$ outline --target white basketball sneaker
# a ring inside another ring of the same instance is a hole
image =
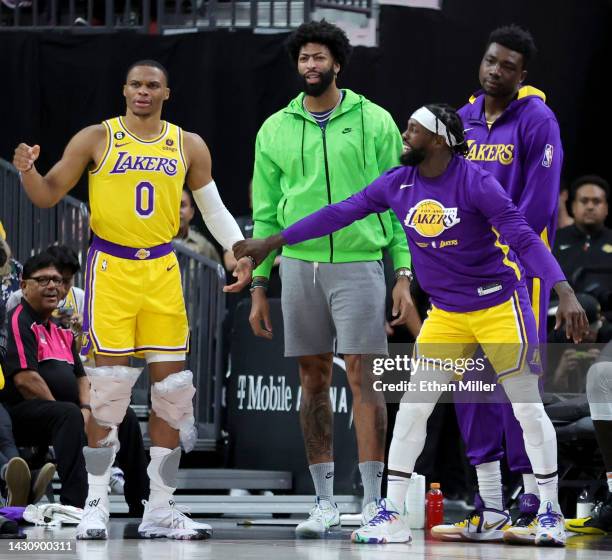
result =
[[[378,499],[365,505],[362,511],[361,518],[361,524],[362,526],[366,525],[377,515],[378,511]]]
[[[96,498],[87,503],[83,511],[83,515],[81,520],[77,527],[76,539],[81,540],[106,540],[108,537],[107,526],[109,519],[109,512],[103,504],[101,498]]]
[[[491,508],[482,508],[473,512],[464,520],[454,524],[445,524],[432,527],[430,533],[433,538],[444,541],[502,541],[504,535],[504,531],[511,527],[511,519],[508,512]]]
[[[352,533],[351,538],[352,542],[367,544],[400,543],[408,543],[412,541],[412,537],[408,522],[408,515],[404,512],[400,513],[398,509],[392,503],[389,499],[382,499],[376,501],[376,512],[367,523]]]
[[[308,519],[298,524],[296,528],[296,536],[303,538],[319,538],[332,531],[341,527],[340,514],[337,506],[326,500],[320,500],[317,496],[315,506],[311,509]]]
[[[566,542],[565,521],[562,513],[558,512],[553,509],[553,505],[550,501],[545,503],[546,511],[537,515],[537,526],[536,531],[535,544],[541,546],[565,546]]]
[[[194,521],[171,500],[160,506],[151,506],[150,502],[144,502],[145,509],[142,521],[139,526],[138,531],[141,538],[167,538],[179,540],[201,540],[209,538],[212,534],[212,529],[210,525]]]

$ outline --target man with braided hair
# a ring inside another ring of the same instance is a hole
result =
[[[523,430],[527,452],[535,473],[551,482],[542,495],[535,543],[565,545],[564,521],[558,503],[556,480],[556,434],[539,397],[537,358],[529,353],[539,340],[525,285],[525,265],[531,274],[548,279],[560,298],[556,328],[564,322],[567,336],[577,341],[586,328],[587,319],[556,261],[516,208],[504,190],[492,175],[462,157],[466,150],[461,121],[454,110],[448,106],[428,105],[414,112],[403,135],[404,151],[401,160],[402,166],[387,172],[364,189],[346,200],[323,208],[267,239],[241,241],[233,248],[236,256],[252,255],[258,262],[273,249],[330,234],[372,213],[393,209],[403,223],[416,270],[423,288],[430,296],[432,307],[417,339],[418,364],[410,380],[417,388],[425,386],[427,391],[406,392],[399,408],[389,455],[387,500],[381,500],[376,517],[352,534],[353,541],[366,543],[409,542],[411,538],[404,503],[414,465],[425,444],[427,420],[444,389],[454,378],[454,372],[424,366],[437,360],[470,359],[478,344],[487,353]],[[508,523],[508,514],[484,515],[480,522],[501,528]]]
[[[149,430],[152,442],[149,473],[151,492],[138,533],[144,538],[201,539],[211,535],[211,526],[193,521],[175,508],[173,496],[181,453],[179,440],[187,452],[194,447],[196,437],[192,399],[195,392],[191,372],[184,369],[188,344],[188,326],[177,259],[170,242],[178,230],[182,185],[188,185],[211,233],[228,251],[236,240],[243,239],[240,229],[222,202],[211,173],[211,156],[203,139],[161,119],[162,105],[170,96],[167,70],[156,60],[141,60],[129,66],[123,91],[126,102],[126,114],[83,129],[71,139],[60,161],[43,177],[34,167],[41,147],[19,144],[13,160],[29,198],[39,207],[53,207],[75,185],[84,171],[88,170],[93,239],[87,258],[83,353],[93,350],[97,367],[87,371],[91,386],[91,414],[87,425],[88,445],[83,450],[88,475],[89,491],[82,521],[77,528],[77,539],[106,539],[109,514],[108,484],[118,442],[116,434],[130,401],[131,391],[141,370],[128,367],[130,355],[145,357],[152,385]],[[239,280],[225,291],[239,291],[251,279],[252,259],[240,259],[233,275]]]
[[[457,113],[462,118],[468,150],[466,157],[493,175],[506,191],[533,230],[540,236],[549,249],[553,245],[557,219],[559,187],[563,156],[559,127],[554,113],[545,103],[546,97],[542,91],[526,84],[529,63],[537,51],[530,32],[514,25],[497,28],[490,34],[480,66],[479,77],[481,87]],[[432,529],[432,536],[442,540],[480,542],[503,541],[527,544],[533,544],[536,534],[536,518],[539,506],[539,485],[547,483],[536,478],[526,452],[521,429],[508,403],[490,402],[460,402],[457,398],[455,406],[458,421],[465,444],[467,457],[476,470],[479,488],[475,510],[466,519],[454,524],[439,525]],[[504,512],[500,459],[505,455],[510,470],[522,474],[524,492],[519,498],[519,516],[506,531],[478,525],[482,508]],[[527,271],[526,285],[536,320],[540,344],[547,342],[547,315],[551,288],[542,278],[533,276]]]

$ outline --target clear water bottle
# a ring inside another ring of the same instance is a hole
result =
[[[588,486],[587,488],[586,486],[582,491],[578,497],[576,507],[576,518],[583,518],[591,516],[593,505]]]

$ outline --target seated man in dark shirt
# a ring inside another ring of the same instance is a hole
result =
[[[12,420],[14,436],[18,446],[53,445],[57,462],[57,469],[62,485],[60,500],[62,504],[83,507],[87,493],[87,476],[82,449],[86,444],[84,425],[90,414],[90,387],[77,351],[73,332],[54,321],[52,315],[57,306],[63,280],[53,256],[45,252],[29,259],[25,264],[21,284],[23,295],[21,302],[8,316],[8,340],[6,360],[6,386],[1,396]],[[148,495],[145,454],[141,432],[135,415],[128,407],[128,413],[119,428],[118,436],[121,448],[117,458],[126,475],[125,494],[131,513],[136,514],[142,509],[141,501]]]
[[[576,292],[587,293],[597,298],[605,315],[612,316],[612,230],[606,227],[605,223],[608,213],[608,203],[610,195],[610,187],[607,181],[600,177],[592,175],[581,177],[574,182],[570,189],[570,198],[574,224],[558,230],[553,252],[568,280]]]

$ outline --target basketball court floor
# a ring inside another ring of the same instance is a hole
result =
[[[570,536],[566,549],[554,548],[527,547],[492,544],[443,543],[425,539],[423,530],[414,530],[414,543],[405,545],[354,545],[349,541],[351,528],[346,528],[322,540],[295,540],[294,525],[254,525],[242,519],[213,519],[208,521],[214,529],[213,537],[206,541],[170,541],[165,539],[143,540],[137,538],[138,519],[113,519],[111,523],[109,541],[74,541],[75,527],[52,528],[30,527],[25,529],[28,539],[19,541],[0,541],[0,558],[45,559],[77,558],[81,560],[298,560],[397,560],[405,559],[482,560],[612,560],[612,536]],[[30,550],[40,541],[63,543],[56,552],[45,550]]]

